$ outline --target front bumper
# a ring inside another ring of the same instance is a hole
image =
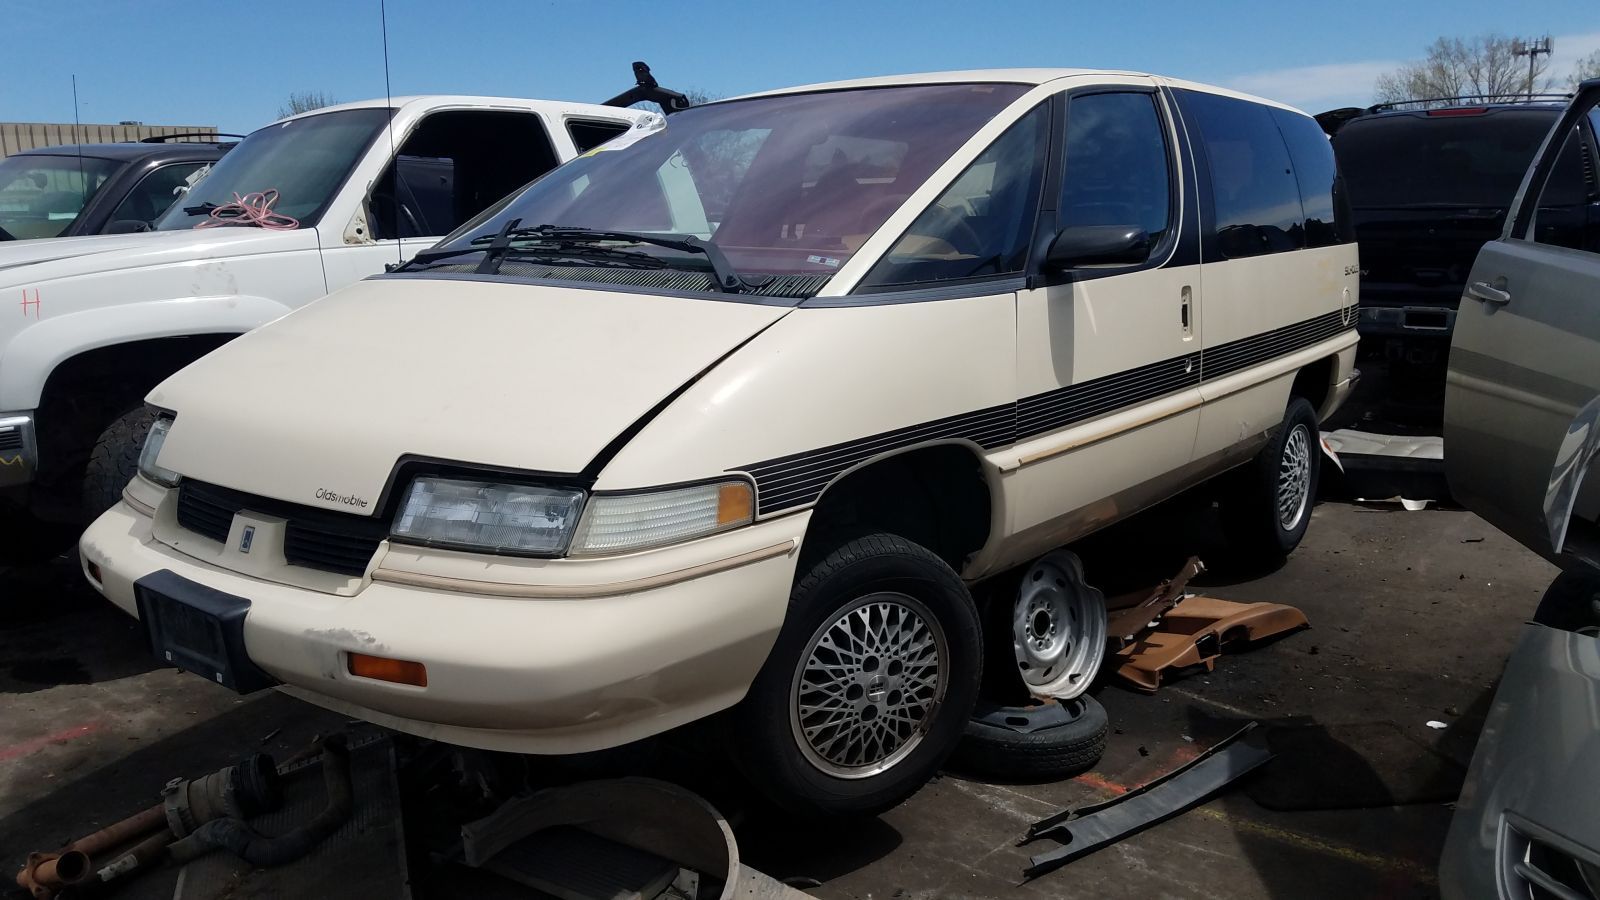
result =
[[[31,483],[37,470],[38,460],[37,442],[34,419],[31,412],[0,412],[0,489],[14,488]]]
[[[384,545],[353,592],[317,590],[246,575],[182,552],[155,538],[155,523],[175,496],[145,503],[136,479],[125,500],[96,520],[79,541],[85,572],[92,584],[125,611],[137,616],[134,581],[162,570],[251,602],[242,630],[247,656],[295,696],[342,713],[430,739],[495,750],[550,754],[584,752],[619,746],[706,716],[740,701],[765,659],[783,622],[800,540],[810,514],[798,514],[672,547],[605,559],[519,560]],[[428,669],[425,688],[350,675],[347,660],[352,651],[420,662]]]

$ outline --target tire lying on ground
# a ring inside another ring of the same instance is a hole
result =
[[[1108,729],[1108,717],[1103,707],[1092,697],[1082,696],[1066,701],[1049,701],[1027,707],[1005,707],[981,702],[968,723],[962,739],[951,760],[954,767],[977,774],[1019,781],[1040,781],[1057,780],[1084,772],[1097,763],[1104,751]]]

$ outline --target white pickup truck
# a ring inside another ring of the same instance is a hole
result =
[[[0,244],[0,564],[40,558],[68,547],[83,523],[113,503],[131,476],[150,418],[142,400],[154,384],[230,339],[428,247],[503,197],[558,165],[626,131],[658,123],[659,114],[624,107],[640,99],[656,100],[668,112],[685,104],[680,95],[657,88],[646,67],[634,64],[640,85],[603,105],[473,96],[415,96],[343,104],[284,119],[250,134],[145,233]],[[277,229],[235,223],[201,229],[213,210],[247,193],[276,190]]]

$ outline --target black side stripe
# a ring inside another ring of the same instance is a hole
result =
[[[1014,444],[1015,404],[1006,404],[974,412],[958,415],[741,467],[755,478],[757,486],[758,513],[762,515],[812,503],[838,474],[860,462],[887,451],[934,440],[970,440],[987,450]]]
[[[1024,398],[1014,402],[880,433],[807,451],[735,468],[755,478],[759,516],[814,503],[829,483],[850,467],[881,454],[911,445],[940,440],[969,440],[987,451],[1166,396],[1315,344],[1354,328],[1354,311],[1334,312],[1232,342],[1201,352],[1191,353]]]

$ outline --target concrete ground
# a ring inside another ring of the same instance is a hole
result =
[[[1002,897],[1427,897],[1436,893],[1434,872],[1461,767],[1467,762],[1503,660],[1555,570],[1469,514],[1322,504],[1303,547],[1277,572],[1208,574],[1202,582],[1213,597],[1288,602],[1305,610],[1313,628],[1222,659],[1214,673],[1189,673],[1147,696],[1108,682],[1096,690],[1115,727],[1102,761],[1089,774],[1054,784],[999,784],[948,773],[880,820],[809,830],[764,812],[733,809],[745,860],[780,878],[809,879],[811,893],[828,898]],[[169,777],[205,773],[257,749],[286,757],[345,721],[273,692],[242,698],[196,677],[154,666],[135,624],[86,589],[69,559],[46,567],[0,572],[0,860],[6,884],[27,850],[50,848],[151,804]],[[1177,765],[1248,719],[1318,722],[1332,738],[1288,745],[1259,777],[1190,812],[1026,885],[1019,882],[1026,854],[1052,846],[1013,847],[1028,823],[1068,805],[1116,795]],[[1189,503],[1117,528],[1082,548],[1096,582],[1150,583],[1172,572],[1188,552],[1207,549],[1213,533],[1208,512]],[[1377,808],[1272,811],[1249,798],[1272,778],[1306,805],[1322,807],[1378,802]],[[170,897],[174,875],[152,872],[116,896]],[[739,806],[739,788],[730,779],[713,792],[721,805]]]

